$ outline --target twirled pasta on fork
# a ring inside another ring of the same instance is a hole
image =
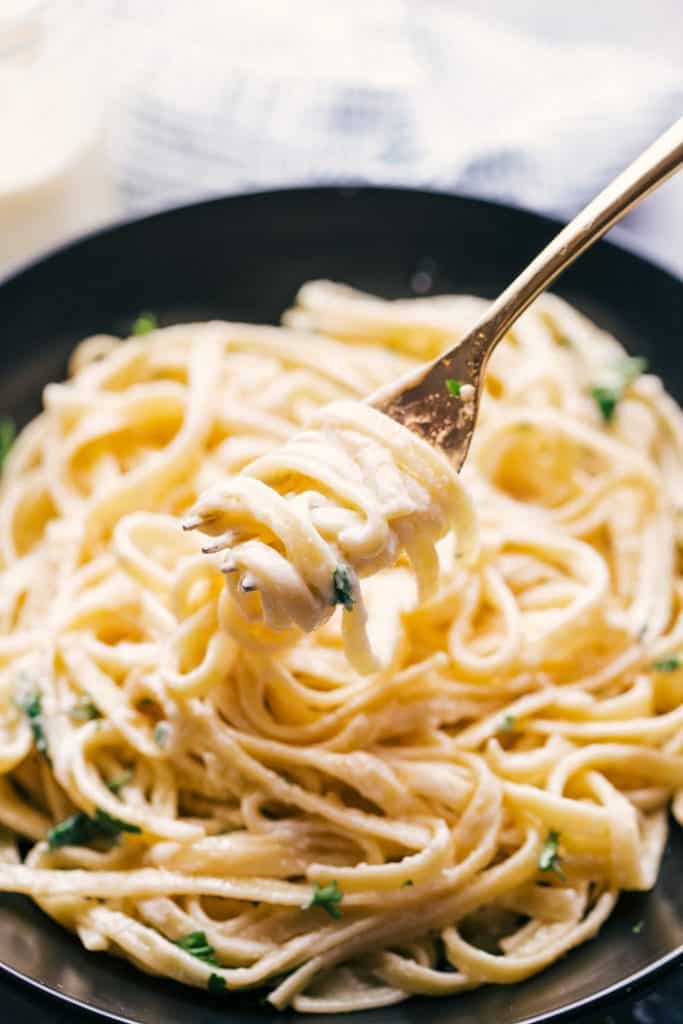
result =
[[[203,550],[212,553],[228,549],[221,565],[233,598],[243,618],[266,626],[251,633],[255,643],[263,642],[266,630],[274,642],[273,631],[313,631],[329,618],[337,604],[343,605],[345,650],[351,664],[360,672],[378,671],[380,664],[369,643],[359,578],[393,566],[401,554],[406,554],[417,576],[419,601],[426,601],[436,590],[440,568],[435,544],[450,530],[455,530],[462,556],[470,557],[476,549],[476,524],[471,502],[456,473],[444,455],[379,412],[360,402],[337,402],[326,407],[283,446],[245,466],[239,474],[202,494],[185,524],[215,537]],[[248,642],[250,630],[240,623],[235,634]]]

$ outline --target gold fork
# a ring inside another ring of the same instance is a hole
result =
[[[466,458],[475,426],[487,362],[500,339],[535,298],[614,224],[683,165],[683,117],[663,134],[596,197],[562,230],[500,295],[455,347],[435,361],[423,366],[370,396],[368,402],[445,452],[459,469]]]

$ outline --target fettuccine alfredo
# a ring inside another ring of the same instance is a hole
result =
[[[458,478],[441,455],[361,402],[371,391],[451,346],[483,308],[480,300],[460,295],[388,302],[327,282],[309,282],[279,328],[216,322],[170,326],[124,340],[97,335],[75,349],[68,381],[46,387],[43,413],[23,430],[5,461],[0,493],[0,890],[27,894],[89,949],[120,955],[142,969],[229,997],[232,991],[264,987],[272,1005],[310,1013],[358,1010],[528,978],[598,932],[622,891],[653,887],[667,836],[667,807],[683,816],[683,605],[680,504],[683,487],[683,414],[656,378],[609,336],[556,297],[544,296],[520,320],[492,358],[473,448]]]

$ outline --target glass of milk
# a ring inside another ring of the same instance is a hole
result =
[[[44,0],[0,0],[0,276],[53,246],[114,218],[119,207],[108,152],[101,105],[77,70],[77,59],[67,67],[49,58],[43,13],[45,8]]]

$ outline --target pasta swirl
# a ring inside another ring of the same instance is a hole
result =
[[[396,1004],[415,994],[436,996],[525,979],[597,933],[623,890],[653,887],[666,840],[668,804],[683,817],[683,583],[681,579],[683,414],[658,381],[606,334],[556,297],[544,295],[520,320],[492,358],[473,446],[459,480],[441,456],[361,402],[369,392],[452,344],[482,308],[480,300],[456,296],[387,302],[329,282],[309,282],[279,328],[217,322],[177,325],[124,341],[99,335],[76,348],[67,381],[46,387],[43,412],[21,432],[4,466],[0,493],[0,890],[27,894],[90,950],[121,956],[143,970],[230,998],[231,992],[261,987],[274,1007],[329,1014]]]
[[[358,578],[392,566],[404,551],[416,571],[419,600],[427,600],[437,588],[439,571],[436,543],[450,529],[455,529],[464,556],[471,556],[476,545],[476,528],[472,506],[453,468],[437,450],[379,412],[360,403],[340,402],[327,406],[310,420],[307,430],[296,435],[282,447],[245,466],[240,475],[203,494],[187,520],[216,539],[203,550],[213,553],[228,549],[221,566],[238,609],[247,620],[261,619],[267,630],[314,630],[330,617],[336,603],[345,605],[343,628],[346,655],[359,672],[375,672],[381,666],[369,645]],[[264,630],[259,630],[254,642],[263,642]],[[243,624],[236,635],[242,639],[246,631]]]

